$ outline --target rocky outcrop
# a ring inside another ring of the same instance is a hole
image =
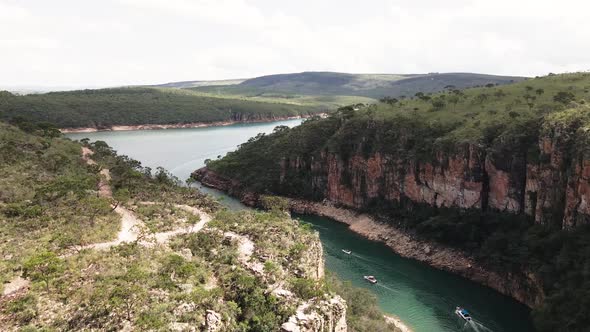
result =
[[[325,273],[324,268],[325,264],[322,245],[320,241],[315,241],[307,246],[306,250],[306,254],[301,259],[301,266],[298,268],[301,272],[301,276],[309,278],[315,280],[319,280],[323,278]]]
[[[206,331],[209,332],[216,332],[221,330],[222,326],[221,315],[218,313],[212,310],[207,310],[206,313]]]
[[[281,327],[281,331],[286,332],[347,332],[346,313],[346,301],[339,296],[336,295],[329,299],[313,299],[301,305],[296,309],[296,313],[292,316]]]

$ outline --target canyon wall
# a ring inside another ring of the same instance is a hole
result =
[[[464,209],[488,209],[516,214],[524,213],[533,217],[536,222],[554,225],[563,228],[569,228],[588,223],[590,219],[590,160],[568,148],[567,139],[557,132],[539,139],[538,150],[531,152],[516,146],[506,149],[486,149],[474,144],[464,144],[454,147],[452,151],[438,151],[430,161],[402,158],[390,154],[376,153],[365,156],[360,153],[343,158],[337,154],[324,151],[317,157],[305,157],[297,156],[281,160],[281,173],[278,186],[288,186],[286,179],[296,177],[302,173],[311,174],[310,183],[314,197],[328,200],[336,204],[355,209],[369,209],[377,203],[386,203],[395,205],[424,204],[434,207],[454,207]]]

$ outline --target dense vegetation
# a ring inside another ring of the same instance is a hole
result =
[[[88,90],[25,95],[15,95],[5,91],[0,92],[0,120],[6,121],[16,117],[21,117],[34,122],[50,122],[61,128],[86,127],[107,128],[114,125],[175,124],[202,122],[261,120],[308,114],[321,111],[321,107],[313,106],[245,100],[234,98],[218,98],[190,92],[186,90],[146,88],[116,88],[113,89]]]
[[[119,125],[178,124],[202,122],[265,120],[324,112],[345,105],[355,103],[374,103],[376,97],[410,95],[418,91],[439,91],[449,85],[461,87],[490,84],[504,84],[521,78],[470,74],[389,75],[359,75],[335,73],[302,73],[300,74],[274,75],[261,77],[234,84],[230,81],[211,86],[206,82],[196,82],[197,87],[186,89],[173,88],[184,84],[166,84],[159,87],[138,87],[56,92],[41,94],[15,95],[6,91],[0,91],[0,120],[7,121],[19,117],[35,122],[50,122],[61,128],[87,127],[105,129]]]
[[[272,135],[259,135],[242,144],[238,150],[210,163],[208,167],[223,174],[231,174],[241,179],[244,185],[258,189],[277,189],[281,159],[305,156],[318,156],[325,150],[338,154],[344,161],[355,152],[366,156],[376,152],[385,153],[404,158],[433,161],[436,151],[452,150],[464,143],[475,143],[492,152],[500,152],[504,150],[524,152],[532,158],[539,156],[537,143],[540,132],[565,118],[572,122],[574,132],[581,126],[588,113],[585,99],[590,98],[590,73],[578,73],[537,78],[514,84],[499,87],[494,85],[486,87],[461,90],[451,88],[440,94],[417,93],[412,99],[383,98],[380,104],[365,106],[360,104],[341,108],[324,119],[310,118],[301,126],[293,128],[277,127]],[[305,189],[299,182],[307,183],[305,177],[310,174],[301,173],[290,182],[294,193]]]
[[[327,150],[345,161],[355,155],[367,156],[377,152],[395,156],[401,159],[436,162],[436,153],[456,149],[464,143],[477,144],[491,154],[522,155],[532,161],[540,159],[538,144],[539,136],[557,133],[567,143],[563,146],[565,155],[588,156],[590,109],[586,103],[590,98],[590,73],[577,73],[543,77],[501,87],[491,84],[485,87],[462,90],[450,87],[444,92],[436,94],[417,93],[411,98],[383,97],[380,104],[368,106],[358,105],[342,108],[324,119],[313,118],[296,128],[277,127],[272,135],[258,135],[221,159],[208,162],[208,167],[223,175],[238,179],[246,187],[255,191],[322,200],[322,194],[312,188],[310,162],[320,159]],[[402,202],[398,204],[376,202],[367,209],[385,220],[420,236],[462,249],[497,271],[518,274],[532,271],[539,279],[546,297],[545,302],[532,312],[539,331],[585,331],[590,324],[590,227],[584,226],[572,231],[557,229],[552,225],[534,224],[524,216],[510,215],[489,211],[437,209]],[[299,161],[307,166],[286,174],[280,182],[282,160]]]
[[[283,212],[284,204],[280,199],[269,197],[267,207],[271,212],[248,211],[236,213],[222,210],[217,202],[193,189],[179,185],[179,180],[163,169],[152,170],[125,156],[119,155],[103,142],[73,142],[62,137],[53,125],[31,124],[21,119],[15,123],[21,128],[0,123],[0,255],[0,291],[20,276],[32,283],[9,295],[0,295],[0,329],[4,331],[103,330],[202,330],[207,323],[207,316],[216,313],[223,331],[277,331],[302,301],[327,298],[337,292],[345,297],[352,309],[348,319],[352,331],[393,331],[378,312],[375,298],[350,286],[344,286],[331,277],[327,281],[313,279],[306,271],[317,270],[317,255],[308,248],[319,248],[318,235],[289,217]],[[137,239],[100,250],[89,245],[111,241],[120,230],[122,214],[116,209],[124,208],[140,218],[144,225],[138,225]],[[197,233],[186,232],[172,237],[168,243],[158,242],[155,232],[193,228],[201,219],[181,207],[189,205],[215,216],[213,220]],[[263,270],[256,273],[244,263],[238,241],[232,240],[228,233],[239,239],[249,239],[255,247],[251,261],[263,263]],[[81,157],[82,145],[93,150],[92,158],[97,164],[89,163]],[[269,291],[281,287],[295,295],[284,298]],[[105,186],[111,188],[112,196],[103,194]],[[107,168],[111,178],[104,175]]]

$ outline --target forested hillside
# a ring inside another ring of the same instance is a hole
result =
[[[533,306],[536,325],[542,331],[585,331],[589,325],[590,265],[590,187],[588,175],[590,171],[590,108],[586,104],[590,97],[590,73],[576,73],[543,77],[505,86],[489,86],[463,90],[452,88],[437,94],[417,93],[411,98],[384,97],[378,105],[344,107],[324,119],[314,118],[295,128],[278,127],[273,134],[255,137],[221,159],[210,161],[205,169],[194,174],[198,178],[209,172],[234,180],[235,192],[269,193],[320,201],[326,199],[338,205],[373,213],[392,226],[418,237],[460,249],[491,270],[504,274],[507,280],[521,280],[525,286],[511,290],[503,285],[490,285]]]
[[[139,88],[117,88],[115,89],[87,90],[64,92],[55,92],[43,94],[15,95],[5,91],[0,93],[0,120],[9,120],[16,117],[21,117],[34,122],[49,122],[61,128],[89,127],[101,129],[119,125],[168,124],[205,123],[231,121],[261,121],[294,116],[307,115],[324,111],[321,107],[243,100],[232,98],[221,98],[204,96],[186,91],[174,89]]]

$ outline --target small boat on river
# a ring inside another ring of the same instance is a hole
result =
[[[351,253],[351,251],[350,250],[342,249],[342,252],[348,255],[352,254]]]
[[[457,315],[466,321],[471,321],[472,319],[470,315],[467,310],[463,308],[458,306],[457,308],[456,306],[455,314]]]
[[[376,284],[377,283],[377,279],[373,276],[364,276],[364,279],[373,284]]]

